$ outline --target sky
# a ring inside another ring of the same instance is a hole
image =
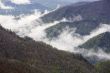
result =
[[[53,9],[57,7],[57,5],[59,5],[63,6],[68,5],[72,3],[75,3],[85,1],[98,1],[96,0],[0,0],[0,8],[5,9],[10,9],[11,8],[12,10],[12,7],[8,7],[1,2],[6,1],[11,1],[11,2],[19,5],[22,4],[31,4],[32,2],[36,2],[41,4],[49,8],[52,8]]]
[[[9,0],[12,1],[12,2],[17,4],[21,4],[30,3],[32,1],[44,2],[48,1],[47,2],[51,1],[49,2],[53,1],[56,2],[54,1],[58,2],[62,1],[63,2],[72,2],[72,3],[84,1],[97,1],[95,0]],[[4,0],[0,0],[1,1],[2,1]]]
[[[96,0],[60,0],[63,1],[75,2],[87,1],[98,1]]]
[[[5,1],[11,1],[11,2],[19,5],[24,4],[31,4],[32,2],[36,2],[42,4],[42,5],[51,9],[55,9],[58,5],[63,6],[68,5],[72,3],[75,3],[85,1],[97,1],[95,0],[0,0],[0,9],[13,9],[13,7],[4,5],[2,2]]]

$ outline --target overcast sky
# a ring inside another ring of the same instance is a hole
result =
[[[11,1],[15,3],[21,4],[19,3],[23,4],[21,3],[28,3],[32,1],[44,2],[53,2],[51,1],[56,2],[62,2],[60,1],[65,2],[72,2],[72,3],[84,1],[97,1],[95,0],[9,0]],[[4,0],[0,0],[1,1],[6,1]],[[52,3],[52,4],[53,4],[54,3]],[[8,1],[8,0],[7,0],[7,1]]]
[[[96,0],[62,0],[60,1],[65,1],[76,2],[87,1],[98,1]]]

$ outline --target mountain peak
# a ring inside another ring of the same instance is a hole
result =
[[[102,34],[99,34],[103,36],[101,37],[107,39],[110,37],[110,32],[106,32]]]
[[[95,48],[93,49],[98,50],[100,48],[106,52],[110,52],[109,46],[110,48],[110,42],[109,44],[110,40],[110,37],[109,39],[110,35],[110,32],[107,32],[100,34],[97,36],[92,38],[82,45],[78,47],[89,49]]]
[[[107,35],[109,34],[110,36],[110,32],[106,32],[102,34]]]

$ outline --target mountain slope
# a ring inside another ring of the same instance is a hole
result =
[[[48,14],[43,17],[42,18],[44,22],[49,22],[57,20],[62,20],[60,19],[67,18],[68,19],[73,18],[78,15],[81,15],[84,21],[85,20],[89,20],[87,19],[92,20],[96,20],[101,22],[102,23],[108,23],[110,18],[110,13],[109,15],[110,11],[110,7],[109,9],[110,5],[110,4],[109,0],[100,0],[102,1],[97,1],[88,3],[81,5],[75,6],[74,4],[72,5],[67,6],[60,8],[59,9]]]
[[[58,0],[30,0],[33,2],[37,2],[45,6],[46,6],[51,9],[55,9],[57,6],[58,5],[63,6],[71,4],[72,3],[68,1]]]
[[[58,9],[57,10],[50,13],[42,17],[42,20],[46,23],[50,23],[50,22],[62,20],[64,18],[68,19],[67,20],[66,22],[61,22],[58,24],[54,26],[47,29],[47,35],[50,37],[55,37],[59,35],[61,33],[62,33],[62,29],[64,30],[65,28],[69,26],[71,28],[76,28],[76,33],[80,34],[81,35],[86,35],[90,34],[91,31],[97,29],[95,28],[99,27],[100,23],[104,24],[108,24],[110,23],[109,19],[110,21],[110,4],[109,0],[99,0],[101,1],[90,2],[82,4],[76,5],[73,4],[73,5],[66,6]],[[59,32],[60,30],[60,33]]]
[[[99,24],[99,22],[92,20],[82,20],[82,21],[68,22],[62,22],[58,23],[58,24],[46,29],[47,37],[53,38],[51,37],[56,37],[61,34],[66,27],[67,27],[71,28],[69,29],[76,28],[75,34],[76,33],[77,33],[81,35],[87,35],[88,34],[89,35],[92,30],[97,28]],[[85,30],[85,28],[86,28],[86,29]]]
[[[92,38],[82,45],[79,47],[89,49],[93,49],[97,50],[101,48],[102,49],[107,52],[110,52],[110,32],[107,32],[103,33],[97,36]]]
[[[29,38],[25,38],[25,39],[20,38],[17,36],[12,32],[10,32],[6,30],[1,27],[0,28],[0,58],[13,59],[20,61],[23,63],[30,65],[38,69],[39,71],[39,69],[45,73],[74,73],[74,72],[77,73],[95,73],[94,67],[87,62],[84,58],[81,57],[83,56],[78,55],[74,55],[74,54],[62,51],[60,51],[52,47],[41,42],[36,42]]]

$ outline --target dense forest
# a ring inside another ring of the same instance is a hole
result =
[[[101,49],[108,53],[110,52],[110,42],[109,44],[110,40],[110,32],[105,32],[103,33],[98,35],[90,39],[86,42],[80,46],[79,45],[80,48],[93,49],[97,51]]]
[[[71,53],[63,51],[57,50],[57,49],[50,46],[44,43],[40,42],[36,42],[33,40],[27,37],[23,38],[25,39],[19,37],[14,33],[10,31],[3,29],[5,28],[0,27],[0,57],[1,59],[0,64],[1,68],[3,66],[3,68],[4,69],[0,68],[2,72],[7,73],[6,71],[10,71],[12,73],[17,73],[21,71],[21,72],[28,73],[34,73],[35,70],[36,72],[37,73],[42,73],[40,72],[47,73],[95,73],[95,68],[80,55],[75,55]],[[29,71],[31,72],[26,72],[25,70]],[[8,69],[5,71],[4,68]],[[3,61],[4,60],[6,61]],[[11,71],[12,70],[14,71]]]

